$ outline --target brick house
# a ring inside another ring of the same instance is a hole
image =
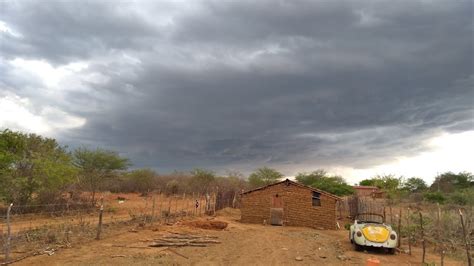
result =
[[[336,229],[336,205],[340,198],[327,192],[309,187],[287,179],[286,180],[242,193],[241,202],[241,221],[245,223],[265,223],[275,225],[302,226],[319,229]]]

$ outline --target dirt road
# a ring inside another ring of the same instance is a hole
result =
[[[347,239],[347,231],[326,231],[295,227],[279,227],[245,224],[240,223],[236,217],[227,215],[214,218],[219,220],[229,222],[229,226],[222,231],[206,230],[178,224],[171,226],[157,226],[132,232],[125,231],[115,237],[91,242],[87,244],[60,250],[51,256],[44,255],[28,258],[18,263],[18,265],[150,265],[158,264],[191,265],[334,265],[365,265],[367,258],[377,258],[381,261],[381,265],[420,265],[421,254],[419,249],[415,249],[412,256],[405,254],[390,255],[375,251],[363,252],[355,252]],[[181,256],[163,248],[148,248],[147,246],[153,239],[170,232],[187,233],[216,236],[223,243],[200,247],[188,247],[174,248]],[[426,261],[439,263],[439,257],[429,253]],[[445,265],[462,265],[461,262],[447,260]]]

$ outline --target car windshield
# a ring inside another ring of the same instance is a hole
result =
[[[358,214],[356,218],[359,224],[360,223],[383,223],[383,216],[378,214],[366,213],[361,213],[363,214]]]

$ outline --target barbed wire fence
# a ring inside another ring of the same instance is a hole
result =
[[[217,192],[210,193],[188,193],[169,195],[158,192],[147,193],[139,203],[130,201],[125,197],[117,196],[104,201],[104,197],[96,203],[45,204],[18,205],[14,203],[4,208],[0,208],[1,214],[0,232],[2,247],[0,255],[4,258],[0,265],[6,265],[28,257],[43,254],[52,255],[57,249],[75,244],[112,236],[123,232],[123,227],[132,225],[139,227],[158,225],[171,225],[179,221],[207,215],[214,215],[217,210],[229,207],[237,207],[236,198],[237,192],[231,196]]]

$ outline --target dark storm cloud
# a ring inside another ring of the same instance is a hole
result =
[[[149,166],[166,170],[192,168],[197,166],[221,169],[238,165],[247,171],[264,164],[285,168],[290,165],[304,163],[318,167],[344,166],[353,167],[368,167],[385,162],[398,155],[412,155],[424,150],[423,141],[441,132],[460,132],[473,129],[473,26],[472,3],[468,1],[324,1],[270,2],[262,1],[206,1],[191,5],[137,2],[89,2],[85,4],[66,1],[57,4],[4,2],[0,19],[23,37],[2,34],[2,58],[7,61],[17,57],[45,60],[56,66],[80,60],[88,62],[89,67],[80,73],[80,85],[61,92],[63,100],[45,98],[31,89],[19,92],[23,79],[2,77],[2,84],[40,105],[53,102],[63,110],[87,118],[86,126],[61,134],[62,138],[73,145],[99,145],[118,150],[132,157],[136,166]],[[98,73],[107,79],[86,78]]]
[[[45,59],[53,63],[64,63],[68,61],[88,58],[109,53],[112,49],[125,50],[148,49],[152,46],[151,42],[147,42],[147,38],[154,36],[159,36],[158,29],[139,12],[131,3],[119,2],[113,5],[108,1],[6,1],[1,3],[2,7],[0,19],[9,24],[12,29],[22,34],[21,38],[7,35],[2,37],[2,53],[8,57],[22,57],[40,59]]]

